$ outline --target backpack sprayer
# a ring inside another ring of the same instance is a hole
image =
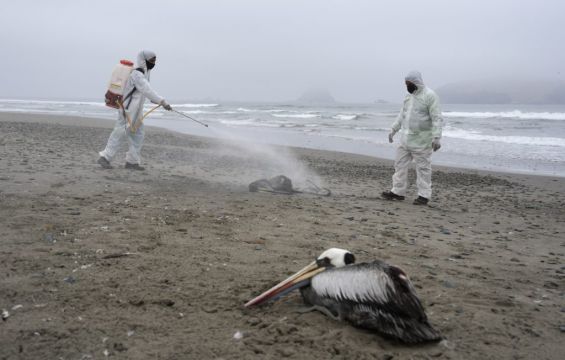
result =
[[[161,106],[160,104],[152,108],[144,114],[140,121],[133,123],[123,105],[128,98],[132,96],[134,90],[128,94],[124,94],[125,86],[128,79],[132,71],[134,71],[133,62],[126,60],[121,60],[119,64],[114,68],[105,97],[105,105],[123,111],[129,126],[132,133],[137,131],[143,122],[144,119],[152,112]],[[171,111],[188,118],[208,128],[208,125],[193,118],[183,113],[173,109]]]

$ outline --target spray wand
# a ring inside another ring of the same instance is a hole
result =
[[[206,127],[208,127],[208,125],[189,116],[183,113],[173,109],[170,110],[178,114],[188,118]]]

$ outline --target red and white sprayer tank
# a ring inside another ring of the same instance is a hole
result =
[[[121,60],[115,67],[112,73],[111,77],[105,97],[105,102],[107,106],[114,108],[119,109],[124,96],[124,91],[127,80],[129,76],[133,70],[133,62],[126,60]]]

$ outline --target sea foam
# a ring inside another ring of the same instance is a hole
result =
[[[445,117],[464,118],[506,118],[546,120],[565,120],[565,113],[553,112],[523,112],[519,110],[513,110],[515,111],[501,112],[466,112],[446,111],[442,112]]]
[[[352,114],[338,114],[332,117],[335,118],[333,119],[348,121],[357,119],[359,116],[360,115]]]
[[[218,104],[203,104],[191,103],[187,103],[185,104],[173,104],[174,107],[186,107],[190,108],[211,107],[216,107],[220,105]]]
[[[466,140],[481,141],[499,142],[511,144],[529,145],[536,146],[550,146],[565,147],[565,138],[547,137],[512,136],[501,136],[484,134],[477,131],[469,131],[457,129],[451,130],[444,130],[443,134],[445,137],[462,139]]]
[[[305,113],[293,114],[279,114],[273,113],[272,116],[282,118],[303,118],[307,119],[314,118],[319,118],[322,116],[318,114]]]

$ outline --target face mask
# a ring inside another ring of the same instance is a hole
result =
[[[412,83],[408,83],[406,84],[407,90],[408,92],[412,94],[413,93],[418,89],[416,85]]]
[[[153,63],[146,61],[146,65],[149,70],[153,69],[154,68],[156,63]]]

